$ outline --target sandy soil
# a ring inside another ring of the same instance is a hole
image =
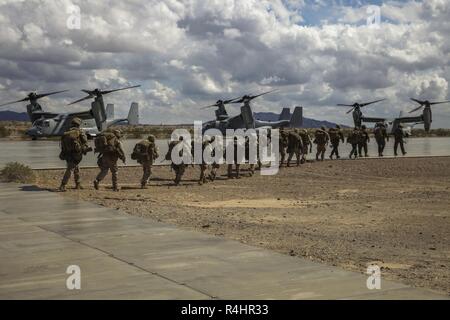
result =
[[[359,272],[365,272],[367,265],[376,262],[382,267],[382,274],[384,278],[399,280],[410,285],[434,289],[450,295],[450,158],[398,159],[340,161],[317,163],[308,163],[298,168],[284,168],[277,176],[256,176],[229,180],[223,176],[217,181],[200,186],[196,182],[199,172],[198,168],[189,168],[182,186],[176,187],[172,185],[172,174],[168,167],[156,167],[150,187],[143,191],[137,188],[141,172],[139,168],[128,168],[120,170],[123,190],[119,193],[112,192],[109,185],[103,185],[101,191],[96,192],[90,183],[98,170],[86,169],[81,172],[87,189],[80,191],[70,190],[63,195],[79,198],[122,210],[134,215],[146,217],[259,246],[294,256],[298,256]],[[38,185],[47,188],[56,188],[62,174],[62,170],[38,171]]]

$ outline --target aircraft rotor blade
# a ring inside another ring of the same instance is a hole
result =
[[[131,86],[118,89],[104,91],[100,91],[102,95],[103,94],[104,96],[104,94],[108,94],[113,92],[120,91],[128,89],[140,87],[142,85],[134,85],[136,86]]]
[[[345,113],[348,114],[352,112],[355,108],[351,108],[350,110]]]
[[[377,103],[383,101],[387,99],[381,99],[379,100],[378,100],[366,103],[360,104],[360,107],[362,107]]]
[[[89,95],[85,97],[70,103],[67,105],[72,105],[85,100],[90,99],[94,97],[93,95]]]
[[[212,105],[211,105],[199,108],[203,110],[204,109],[213,108],[211,107],[216,107],[219,105],[215,104],[214,104]]]
[[[38,99],[48,96],[64,92],[66,92],[69,90],[61,90],[63,91],[58,91],[47,93],[42,94],[38,94],[36,97],[36,99]]]
[[[3,106],[16,103],[26,101],[30,99],[28,97],[20,100],[19,100],[6,103],[0,105],[0,107]]]
[[[409,112],[409,113],[413,113],[423,108],[423,105],[420,105],[420,106],[410,111]]]
[[[342,106],[349,107],[353,107],[353,105],[343,104],[337,104],[337,106]]]
[[[416,102],[420,104],[420,105],[424,105],[425,103],[425,101],[421,101],[413,98],[410,98],[411,100]]]
[[[279,90],[277,89],[276,89],[266,92],[260,94],[255,96],[251,96],[251,99],[254,99],[263,95],[265,95]]]
[[[48,93],[40,94],[39,94],[34,97],[35,100],[51,95],[68,91],[69,90],[65,90],[61,91],[57,91]],[[29,101],[30,99],[30,97],[28,95],[27,97],[22,99],[6,103],[0,105],[1,106],[3,106],[16,103],[25,101]]]
[[[437,105],[441,104],[450,103],[450,101],[445,101],[441,102],[435,102],[429,104],[431,105]]]

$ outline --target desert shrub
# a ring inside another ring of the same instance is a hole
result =
[[[5,182],[27,183],[31,183],[35,181],[35,175],[32,169],[27,166],[17,162],[8,162],[0,172],[0,179]]]
[[[11,132],[8,128],[4,126],[0,126],[0,138],[2,138],[10,136]]]

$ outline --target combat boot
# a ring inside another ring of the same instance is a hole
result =
[[[84,189],[82,185],[80,184],[82,183],[76,183],[75,189],[79,190],[83,190]]]
[[[115,192],[119,192],[120,191],[120,187],[116,186],[115,187],[114,185],[112,190]]]
[[[146,183],[141,183],[141,189],[147,189]]]
[[[66,188],[65,185],[61,185],[58,189],[59,192],[66,192]]]
[[[95,190],[99,190],[99,181],[98,180],[94,180],[93,183]]]

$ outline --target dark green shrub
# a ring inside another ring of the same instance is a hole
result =
[[[35,181],[35,175],[32,169],[27,166],[17,162],[8,162],[0,172],[0,177],[2,181],[6,182],[27,183],[31,183]]]

